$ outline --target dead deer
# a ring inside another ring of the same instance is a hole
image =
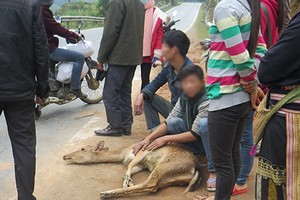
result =
[[[133,145],[124,149],[116,151],[108,151],[109,149],[104,146],[104,141],[100,141],[94,146],[96,147],[88,146],[83,148],[70,154],[63,156],[63,158],[67,163],[76,164],[114,163],[122,163],[129,166],[124,178],[123,188],[106,191],[100,193],[101,199],[108,199],[120,197],[128,195],[141,194],[155,192],[159,189],[170,186],[189,185],[185,191],[185,192],[194,191],[199,185],[201,180],[200,171],[200,162],[189,150],[178,144],[172,144],[165,146],[153,151],[141,151],[135,156],[133,153]],[[134,185],[131,176],[143,170],[148,170],[151,172],[147,180],[140,184]]]

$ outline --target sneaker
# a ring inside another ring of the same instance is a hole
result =
[[[105,129],[95,130],[94,133],[98,136],[113,136],[115,137],[122,136],[124,132],[124,129],[120,128],[116,128],[110,125],[108,125]]]
[[[86,98],[89,96],[87,95],[83,93],[82,93],[81,89],[76,90],[74,89],[70,89],[70,93],[71,93],[77,97],[78,98]]]

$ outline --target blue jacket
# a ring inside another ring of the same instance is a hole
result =
[[[171,92],[171,102],[174,106],[176,104],[179,98],[182,94],[182,91],[180,87],[180,84],[175,73],[175,69],[169,62],[162,70],[151,83],[150,83],[141,91],[145,94],[151,99],[158,89],[168,82],[168,85]],[[190,59],[186,57],[184,62],[182,66],[183,67],[193,64],[191,60]]]

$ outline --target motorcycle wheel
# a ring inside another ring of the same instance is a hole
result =
[[[104,81],[98,81],[95,79],[97,71],[97,69],[90,69],[88,73],[84,79],[83,80],[81,87],[82,92],[89,96],[86,98],[80,98],[82,101],[88,104],[96,104],[102,101],[103,99],[102,95],[103,93],[103,89]]]

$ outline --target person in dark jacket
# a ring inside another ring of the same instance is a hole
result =
[[[259,81],[270,88],[270,92],[268,102],[268,108],[272,109],[281,99],[290,97],[291,92],[297,91],[296,98],[281,107],[271,118],[267,123],[262,136],[262,141],[259,158],[256,181],[256,200],[272,199],[276,200],[287,199],[300,199],[300,179],[299,175],[300,167],[299,163],[300,147],[299,141],[300,133],[300,58],[298,49],[300,48],[300,13],[293,18],[288,26],[281,36],[279,40],[266,54],[262,59],[259,67],[258,74]]]
[[[53,0],[41,0],[41,7],[48,40],[49,46],[50,59],[54,61],[61,62],[74,62],[71,79],[71,87],[70,92],[79,98],[86,98],[88,95],[81,93],[81,74],[85,59],[85,56],[81,53],[66,49],[58,48],[59,42],[58,38],[53,35],[58,35],[67,39],[71,41],[76,42],[81,39],[81,35],[68,30],[59,23],[55,21],[52,11],[51,12],[50,7],[53,3]]]
[[[187,55],[189,49],[190,43],[189,39],[186,34],[179,30],[174,30],[165,34],[163,38],[163,44],[162,53],[164,58],[169,62],[156,77],[152,82],[147,85],[137,97],[135,102],[134,109],[135,115],[141,115],[144,111],[147,124],[147,128],[150,132],[154,130],[160,124],[160,120],[159,113],[166,119],[170,113],[177,102],[182,93],[178,79],[177,75],[181,69],[189,65],[193,64],[191,60],[185,56]],[[167,82],[171,93],[171,101],[167,100],[160,96],[155,94],[159,88],[166,84]]]
[[[16,1],[6,0],[0,0],[0,31],[1,35],[0,44],[0,114],[3,112],[5,116],[9,134],[12,145],[15,165],[15,173],[18,196],[18,200],[36,200],[33,195],[35,174],[35,164],[36,160],[35,155],[36,138],[34,114],[35,103],[34,100],[35,96],[38,103],[43,104],[44,100],[48,97],[49,88],[48,83],[48,61],[49,61],[47,40],[43,23],[42,15],[37,2],[33,0],[20,0]]]
[[[98,55],[99,70],[103,70],[102,67],[104,63],[108,63],[108,71],[106,76],[103,94],[103,100],[105,105],[108,125],[105,129],[95,131],[95,135],[114,136],[122,136],[122,134],[129,135],[131,134],[131,128],[133,121],[131,101],[132,83],[136,66],[142,63],[143,51],[143,33],[145,9],[143,3],[139,0],[110,0],[108,4],[107,13],[102,38]]]

